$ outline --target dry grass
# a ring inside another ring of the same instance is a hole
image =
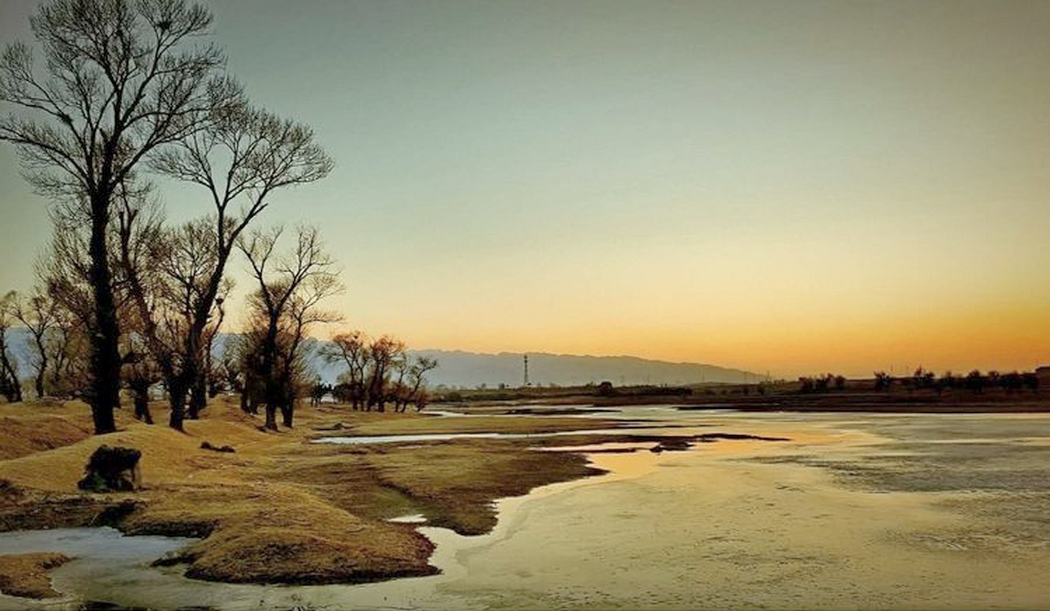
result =
[[[52,406],[42,406],[22,404],[0,404],[0,430],[3,436],[3,444],[0,444],[0,460],[19,457],[42,451],[73,444],[90,436],[93,430],[90,415],[86,409],[77,414],[58,405]]]
[[[64,555],[55,553],[34,553],[27,554],[0,556],[0,592],[12,596],[40,599],[49,598],[60,596],[52,587],[48,571],[63,564],[72,559]]]
[[[495,526],[496,516],[490,503],[493,499],[524,494],[535,486],[597,474],[580,455],[528,451],[525,440],[470,439],[417,445],[381,445],[362,447],[320,445],[306,446],[287,458],[274,475],[286,481],[308,482],[318,495],[341,507],[372,517],[384,519],[412,513],[422,513],[431,525],[446,527],[465,535],[483,534]]]
[[[461,433],[491,432],[506,433],[545,433],[572,430],[589,430],[609,427],[609,423],[599,420],[559,416],[543,417],[532,416],[512,417],[497,415],[482,415],[467,417],[443,417],[422,413],[389,414],[373,412],[344,412],[348,417],[339,420],[345,427],[337,432],[322,431],[326,434],[355,435],[424,434],[456,432]]]
[[[82,403],[50,408],[39,414],[30,406],[0,407],[0,417],[13,419],[17,424],[0,430],[0,446],[54,448],[46,451],[16,451],[0,463],[0,528],[11,529],[113,523],[128,533],[202,536],[175,560],[187,563],[187,576],[230,582],[302,583],[354,582],[434,572],[428,561],[433,545],[411,527],[384,521],[407,513],[423,513],[434,523],[468,534],[486,533],[495,523],[491,500],[524,493],[534,486],[592,474],[580,455],[529,451],[524,440],[477,440],[435,444],[356,447],[309,443],[321,430],[340,424],[344,434],[501,431],[533,432],[610,426],[603,422],[564,418],[439,418],[418,414],[384,414],[353,412],[343,408],[301,408],[294,431],[262,432],[259,419],[240,412],[234,405],[222,399],[209,406],[202,420],[186,422],[186,433],[133,421],[125,409],[118,412],[118,433],[90,437],[88,410]],[[75,491],[89,456],[102,444],[140,448],[142,488],[134,493],[99,495]],[[201,449],[201,442],[236,448],[233,454]],[[152,408],[161,423],[167,412],[159,405]],[[31,429],[31,442],[22,438]]]

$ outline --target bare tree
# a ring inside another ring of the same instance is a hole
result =
[[[47,339],[48,359],[51,371],[48,382],[50,394],[68,397],[84,391],[89,384],[90,350],[91,296],[86,259],[86,237],[79,227],[56,218],[52,239],[46,254],[37,260],[36,274],[46,296],[56,307],[57,316],[54,331]]]
[[[408,380],[403,393],[398,396],[397,411],[404,412],[409,404],[414,404],[417,411],[421,411],[428,403],[425,374],[438,366],[438,361],[433,358],[417,356],[408,368]]]
[[[145,338],[168,388],[171,407],[170,427],[181,430],[185,412],[185,398],[198,379],[203,383],[206,358],[199,353],[208,351],[224,317],[224,294],[230,290],[231,282],[220,282],[218,289],[224,291],[223,296],[211,295],[209,281],[217,259],[216,243],[208,219],[199,219],[174,228],[157,230],[145,251],[136,248],[142,244],[133,235],[121,236],[122,266]],[[205,395],[202,388],[199,393],[200,401],[191,403],[190,417],[196,417],[204,402]],[[210,299],[211,304],[199,328],[197,322],[200,303]]]
[[[380,412],[385,411],[385,404],[390,398],[389,388],[390,377],[397,363],[403,359],[406,346],[402,341],[388,335],[385,335],[373,341],[369,348],[368,377],[366,383],[366,410],[375,409]]]
[[[84,328],[76,323],[76,319],[69,310],[59,307],[57,313],[56,324],[46,339],[46,349],[49,355],[49,372],[45,387],[48,396],[70,397],[87,387],[88,373],[88,337]]]
[[[211,342],[218,328],[213,319],[216,305],[221,306],[225,271],[230,257],[241,235],[269,204],[271,196],[276,190],[318,180],[330,172],[333,162],[313,140],[312,132],[307,127],[243,104],[219,108],[210,117],[208,128],[194,133],[156,156],[150,164],[153,169],[163,174],[201,186],[206,190],[214,208],[208,220],[194,225],[195,240],[191,245],[201,248],[207,246],[207,259],[196,260],[191,276],[184,275],[195,287],[193,301],[184,303],[185,323],[177,356],[172,362],[180,365],[179,371],[168,374],[172,414],[170,426],[181,428],[183,406],[187,392],[191,395],[189,417],[194,418],[205,402],[205,385],[209,367]]]
[[[36,275],[44,293],[55,311],[55,320],[46,342],[50,372],[48,383],[49,393],[65,396],[90,390],[90,350],[94,310],[90,275],[88,249],[89,235],[86,211],[75,202],[59,201],[52,206],[50,213],[54,225],[49,250],[37,260]],[[111,223],[107,238],[111,260],[110,266],[114,271],[112,288],[122,332],[119,338],[118,350],[123,364],[130,355],[129,336],[141,334],[138,322],[127,307],[129,295],[127,278],[120,273],[124,268],[118,258],[123,254],[120,247],[132,235],[139,251],[153,243],[161,221],[159,206],[156,202],[144,198],[150,186],[133,187],[128,180],[120,188],[115,199],[119,202],[142,199],[145,203],[132,217],[124,214],[125,203],[116,207],[117,223]]]
[[[21,387],[17,372],[17,363],[9,352],[8,341],[8,332],[14,320],[12,313],[16,296],[14,292],[9,292],[0,299],[0,394],[4,395],[8,402],[14,403],[22,401]]]
[[[35,371],[34,380],[34,387],[37,397],[41,398],[45,396],[45,384],[46,376],[49,370],[49,361],[48,338],[54,331],[59,319],[59,311],[56,302],[47,297],[41,289],[37,288],[28,298],[15,297],[13,303],[13,314],[28,330],[32,339],[32,349],[36,353],[32,365]]]
[[[367,363],[370,359],[368,348],[371,340],[362,332],[357,330],[346,333],[342,333],[334,336],[330,345],[324,352],[325,358],[330,362],[337,362],[341,361],[347,365],[347,370],[340,378],[340,382],[345,390],[341,392],[344,399],[349,399],[354,410],[359,410],[363,407],[365,392],[364,387]]]
[[[122,378],[126,387],[132,394],[135,418],[149,424],[154,424],[152,414],[149,408],[150,388],[163,379],[162,373],[153,353],[149,346],[149,342],[142,330],[144,326],[134,315],[134,309],[129,302],[124,309],[128,310],[121,319],[128,323],[126,332],[122,336],[122,345],[123,361]]]
[[[426,404],[426,385],[425,374],[438,366],[436,359],[419,356],[411,358],[407,352],[404,342],[388,335],[372,340],[360,330],[335,335],[323,354],[329,362],[343,362],[348,369],[340,375],[336,389],[338,396],[343,400],[349,400],[354,410],[362,409],[384,411],[387,402],[393,402],[395,411],[404,412],[410,403],[420,409]]]
[[[91,332],[91,406],[96,434],[115,431],[113,409],[118,405],[120,380],[119,326],[108,240],[114,195],[146,157],[163,146],[188,138],[202,127],[213,110],[224,106],[233,92],[223,80],[213,78],[223,59],[213,45],[192,45],[210,27],[211,15],[205,8],[178,0],[52,0],[42,5],[30,20],[34,35],[45,58],[42,71],[37,69],[32,49],[22,42],[8,45],[0,58],[0,98],[22,111],[0,119],[0,139],[15,143],[22,158],[26,176],[38,191],[57,200],[80,202],[90,223],[88,270],[92,301]]]
[[[312,324],[338,321],[339,315],[318,308],[323,299],[342,290],[334,261],[324,250],[316,228],[302,227],[297,232],[296,246],[288,253],[277,256],[275,249],[282,232],[279,228],[266,232],[254,231],[238,245],[247,257],[258,288],[249,301],[249,310],[252,318],[247,335],[246,368],[249,379],[248,389],[260,393],[262,402],[266,404],[266,429],[277,430],[276,411],[281,409],[285,426],[292,426],[298,379],[302,373],[303,340]]]

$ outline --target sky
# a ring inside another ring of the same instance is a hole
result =
[[[328,303],[347,317],[343,327],[397,335],[416,348],[634,356],[736,367],[786,378],[824,372],[870,377],[872,371],[1030,369],[1050,362],[1050,77],[1050,2],[688,1],[304,1],[235,0],[207,3],[214,14],[213,37],[255,104],[310,125],[337,165],[325,180],[277,194],[261,219],[268,224],[316,223],[341,266],[345,292]],[[24,185],[13,148],[0,142],[0,290],[27,288],[49,232],[46,202]],[[31,40],[27,20],[36,2],[0,0],[0,41]],[[179,185],[165,186],[168,217],[180,221],[209,211],[201,192]]]

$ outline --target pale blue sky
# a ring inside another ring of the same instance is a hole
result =
[[[895,366],[1030,368],[1050,358],[1050,287],[1046,284],[1050,188],[1050,2],[259,2],[212,2],[215,40],[229,55],[229,67],[261,106],[310,124],[337,164],[329,179],[276,197],[266,222],[316,221],[343,267],[347,293],[334,302],[356,328],[399,334],[417,347],[616,354],[711,362],[787,375],[833,370],[857,375]],[[21,184],[12,148],[0,145],[0,262],[0,288],[28,286],[32,259],[47,237],[45,206]],[[0,0],[0,39],[27,36],[25,17],[34,3]],[[170,216],[192,216],[207,210],[189,191],[168,189]]]

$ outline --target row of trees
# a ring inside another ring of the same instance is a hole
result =
[[[894,377],[884,371],[874,372],[874,389],[881,391],[888,390],[895,382],[906,389],[930,389],[941,392],[947,389],[964,389],[979,393],[990,388],[1000,388],[1010,392],[1025,390],[1037,391],[1039,387],[1039,378],[1034,372],[1006,372],[991,371],[986,374],[976,369],[963,376],[958,376],[949,371],[939,377],[934,373],[919,366],[911,376]]]
[[[32,380],[32,387],[38,397],[51,396],[68,396],[84,386],[86,378],[84,354],[87,340],[83,329],[68,311],[58,306],[56,301],[38,292],[26,297],[12,291],[0,298],[0,392],[10,403],[22,400],[20,363],[14,358],[8,345],[8,331],[17,324],[26,330],[31,350],[31,360],[27,363]]]
[[[28,182],[50,201],[54,230],[49,250],[37,266],[38,285],[27,298],[8,296],[0,310],[0,331],[19,321],[33,335],[35,390],[39,396],[79,389],[91,408],[96,433],[112,432],[122,385],[135,395],[136,415],[150,422],[147,391],[158,380],[168,389],[171,428],[181,429],[185,418],[197,418],[206,401],[212,344],[224,320],[226,299],[233,287],[226,274],[232,258],[240,250],[248,261],[256,286],[251,292],[246,340],[240,352],[248,411],[265,403],[267,427],[275,428],[278,409],[290,426],[297,378],[302,376],[302,346],[309,326],[337,318],[318,309],[320,300],[340,290],[333,262],[323,251],[315,228],[299,228],[289,253],[277,247],[282,231],[254,227],[276,192],[323,178],[332,170],[332,161],[314,141],[310,128],[252,106],[239,84],[225,72],[222,52],[204,40],[213,18],[205,8],[178,0],[53,0],[42,5],[30,20],[37,48],[19,42],[6,47],[0,57],[0,99],[16,111],[0,118],[0,139],[16,145]],[[182,224],[167,223],[152,178],[172,179],[196,186],[209,212]],[[17,372],[0,333],[0,391],[10,400],[21,399]]]
[[[351,404],[354,410],[385,411],[387,403],[391,403],[395,411],[404,412],[410,404],[421,410],[426,405],[427,397],[424,374],[438,366],[435,359],[422,356],[411,358],[407,355],[405,343],[388,335],[373,339],[359,331],[335,335],[324,356],[331,362],[341,362],[348,368],[339,378],[333,390],[337,399]]]
[[[826,392],[830,390],[845,390],[846,380],[845,376],[827,373],[822,375],[799,377],[799,392],[803,393]]]

